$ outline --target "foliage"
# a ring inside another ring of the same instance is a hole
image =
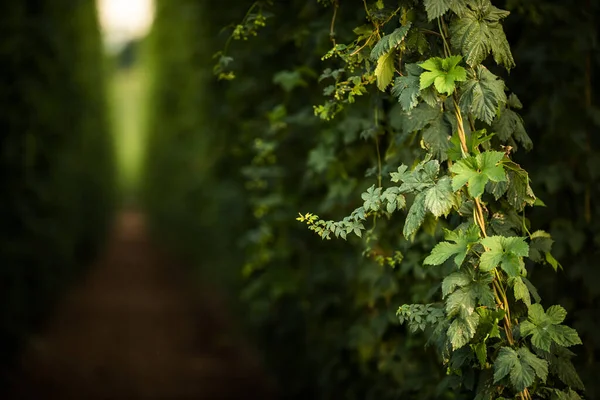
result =
[[[0,271],[1,314],[0,340],[4,366],[11,362],[27,336],[38,328],[62,291],[81,274],[101,244],[111,219],[113,200],[112,148],[106,124],[102,53],[94,1],[60,1],[11,2],[4,5],[0,23],[4,33],[0,54],[3,66],[0,116],[2,181],[3,193],[0,203],[2,225],[0,247],[2,260]]]
[[[594,366],[593,316],[597,311],[593,274],[595,227],[587,218],[596,215],[594,203],[579,203],[579,196],[594,196],[593,151],[586,150],[582,133],[593,118],[572,119],[580,115],[582,83],[568,96],[555,76],[584,76],[580,52],[593,33],[567,30],[589,17],[561,2],[517,1],[371,1],[355,4],[328,1],[244,2],[205,10],[205,18],[230,28],[220,32],[225,46],[215,53],[213,73],[221,80],[211,87],[191,85],[213,100],[204,120],[218,123],[217,136],[225,138],[227,146],[205,145],[216,160],[203,174],[217,178],[192,183],[192,173],[182,168],[164,175],[181,177],[176,191],[182,191],[188,175],[187,200],[170,203],[182,220],[203,219],[203,229],[191,232],[191,243],[228,243],[221,255],[214,251],[214,260],[231,260],[228,255],[241,246],[241,310],[286,398],[447,398],[458,399],[515,397],[578,398],[584,384],[591,398],[596,382],[584,366]],[[568,312],[566,320],[553,325],[549,351],[536,347],[536,313],[543,299],[545,316],[559,302]],[[171,112],[162,132],[172,130],[186,118],[198,118],[199,107],[184,107],[188,100]],[[190,188],[211,193],[243,184],[228,202],[192,197]],[[196,51],[206,43],[183,35],[171,44],[185,39]],[[314,238],[291,219],[297,214],[318,237]],[[577,345],[569,327],[575,320],[584,346]],[[555,150],[557,141],[569,149],[569,157]],[[189,71],[178,70],[170,79],[183,79]],[[192,157],[182,149],[173,159]],[[154,193],[164,199],[171,194],[165,189]],[[574,35],[581,43],[571,50]],[[231,219],[232,210],[245,215]],[[579,379],[574,364],[585,379]]]

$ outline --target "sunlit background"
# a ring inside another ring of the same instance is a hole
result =
[[[145,36],[150,28],[154,14],[154,5],[152,0],[97,0],[98,4],[98,12],[106,44],[109,50],[116,51],[120,49],[127,41]]]
[[[149,32],[151,27],[154,15],[154,0],[97,0],[98,14],[102,30],[105,48],[109,56],[113,58],[116,68],[111,75],[110,82],[110,100],[114,139],[116,154],[119,166],[121,188],[126,199],[133,201],[135,194],[143,157],[145,137],[144,132],[144,115],[143,111],[146,99],[147,71],[140,66],[139,60],[143,41]]]

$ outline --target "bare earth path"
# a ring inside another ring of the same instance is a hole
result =
[[[146,237],[142,217],[135,212],[125,212],[118,219],[113,237],[106,253],[91,270],[87,278],[64,299],[45,332],[33,340],[23,359],[23,371],[11,399],[45,399],[95,399],[269,399],[266,380],[253,354],[238,340],[234,340],[225,311],[214,294],[207,288],[197,300],[186,294],[192,292],[174,277],[178,265],[170,265]]]

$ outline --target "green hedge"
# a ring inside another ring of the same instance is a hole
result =
[[[2,68],[0,87],[0,117],[2,188],[0,203],[0,247],[1,251],[0,272],[0,341],[3,360],[10,360],[27,334],[38,327],[60,294],[95,256],[111,221],[113,198],[112,146],[108,132],[105,111],[103,58],[94,0],[49,0],[41,1],[8,2],[1,6],[0,23],[3,39],[0,45],[0,61]]]

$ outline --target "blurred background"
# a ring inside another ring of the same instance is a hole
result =
[[[387,269],[362,256],[357,242],[323,241],[295,220],[298,212],[315,212],[329,219],[342,218],[360,202],[360,193],[373,183],[367,172],[377,164],[372,145],[360,139],[372,120],[367,105],[381,100],[368,95],[327,123],[314,116],[313,105],[323,103],[322,55],[330,50],[331,11],[315,0],[211,2],[196,0],[10,0],[0,5],[0,129],[2,174],[0,264],[0,383],[7,398],[137,398],[434,399],[467,399],[469,394],[452,390],[432,349],[424,350],[425,340],[399,325],[394,311],[404,302],[426,302],[432,298],[431,287],[440,280],[421,265],[436,240],[428,235],[418,236],[412,246],[391,237],[389,242],[405,255],[400,268]],[[582,339],[575,361],[590,399],[600,398],[598,321],[600,317],[600,203],[594,200],[600,193],[598,78],[598,4],[590,0],[493,0],[494,5],[512,11],[504,25],[518,67],[503,77],[522,102],[523,123],[534,144],[532,151],[518,150],[514,158],[530,173],[533,190],[547,205],[526,211],[533,227],[552,233],[553,253],[565,269],[531,268],[529,274],[546,304],[562,304]],[[362,4],[340,6],[337,35],[340,44],[354,39],[353,28],[364,22]],[[217,80],[213,55],[226,47],[232,60],[233,80]],[[229,40],[235,25],[265,19],[267,25],[247,40]],[[386,123],[400,137],[398,110],[390,105]],[[413,157],[408,150],[398,149],[399,157]]]

